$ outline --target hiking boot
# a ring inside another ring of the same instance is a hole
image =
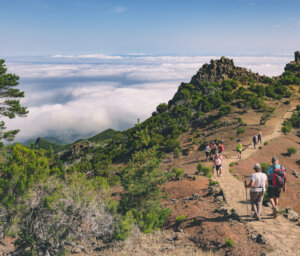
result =
[[[278,214],[278,210],[275,208],[273,208],[273,212],[274,218],[277,218]]]

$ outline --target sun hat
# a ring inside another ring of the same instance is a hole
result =
[[[257,171],[261,171],[262,169],[260,164],[258,163],[256,163],[253,168],[253,169]]]

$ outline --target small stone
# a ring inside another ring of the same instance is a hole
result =
[[[78,247],[76,247],[72,249],[71,252],[77,254],[77,253],[81,253],[81,249]]]
[[[192,195],[193,200],[198,200],[202,197],[197,193],[196,193]]]
[[[180,240],[184,237],[183,236],[181,233],[180,233],[176,234],[176,235],[173,240],[175,241]]]
[[[260,234],[258,234],[256,238],[256,243],[265,244],[266,244],[266,241],[264,237]]]
[[[217,196],[217,198],[216,196],[214,201],[217,202],[222,202],[224,200],[223,196]]]
[[[288,220],[297,222],[299,219],[299,217],[298,213],[292,210],[289,211],[283,215],[288,219]]]
[[[175,203],[179,200],[176,199],[172,199],[172,202]]]
[[[291,206],[287,206],[285,210],[286,212],[287,213],[292,210],[292,207]]]

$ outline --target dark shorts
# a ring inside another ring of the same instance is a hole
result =
[[[209,156],[209,152],[205,152],[207,158]]]
[[[243,151],[237,150],[237,152],[241,154],[242,152]]]
[[[222,165],[216,165],[216,171],[218,171],[221,167],[222,169]]]
[[[281,189],[268,187],[268,191],[267,189],[268,194],[268,198],[272,198],[276,197],[278,198],[280,197]]]

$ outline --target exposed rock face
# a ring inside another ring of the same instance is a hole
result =
[[[197,74],[192,77],[191,82],[192,84],[197,85],[201,84],[203,81],[214,82],[221,82],[227,79],[231,79],[245,77],[249,77],[253,78],[256,82],[262,82],[263,80],[263,76],[261,76],[257,73],[254,73],[244,68],[238,67],[235,66],[233,60],[228,58],[222,57],[218,60],[211,60],[210,64],[205,64],[201,67],[197,73]]]
[[[300,64],[300,51],[296,51],[295,54],[295,62],[299,62]]]

